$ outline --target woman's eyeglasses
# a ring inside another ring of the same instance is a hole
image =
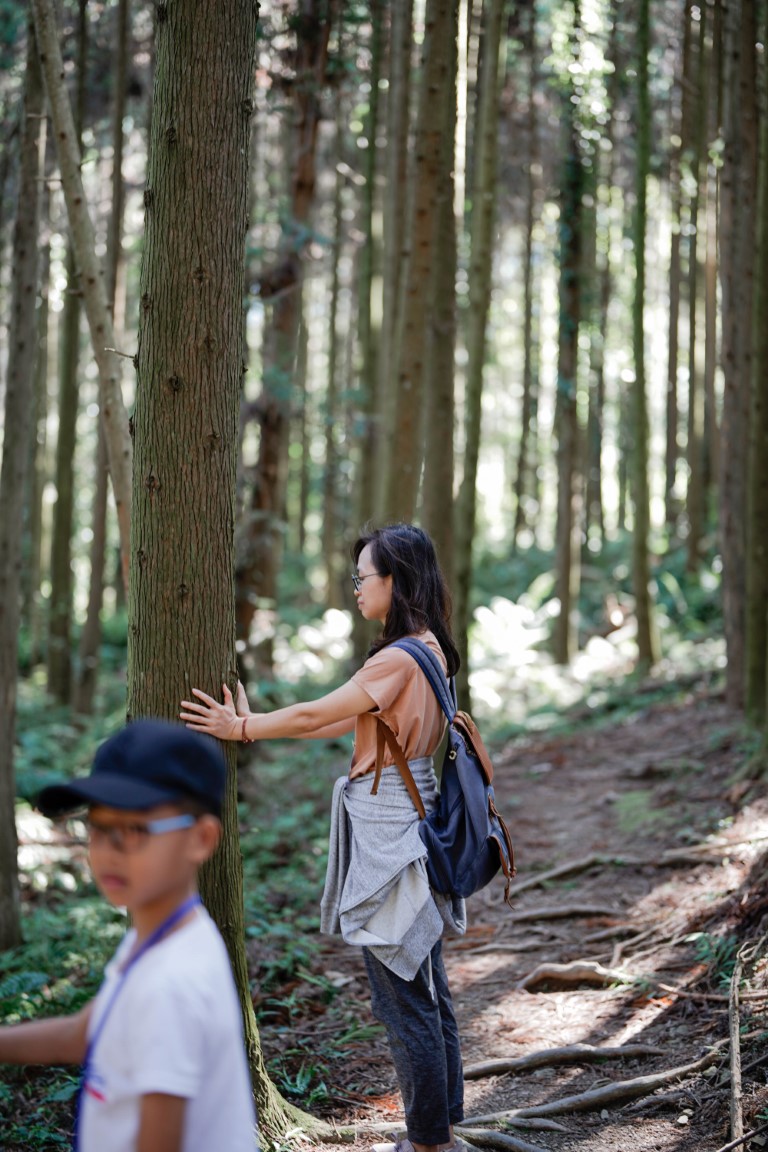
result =
[[[363,581],[372,576],[380,576],[381,574],[377,572],[372,572],[360,577],[357,573],[353,573],[351,577],[355,591],[359,592],[361,590]]]

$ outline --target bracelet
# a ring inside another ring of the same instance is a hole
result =
[[[241,742],[245,744],[253,743],[256,741],[253,739],[249,739],[246,734],[246,724],[249,717],[243,717],[242,721],[241,732]]]

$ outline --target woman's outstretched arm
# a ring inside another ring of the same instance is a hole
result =
[[[353,681],[349,681],[341,687],[317,700],[293,705],[267,713],[253,713],[248,710],[244,692],[239,685],[236,703],[227,685],[223,686],[223,704],[197,688],[192,690],[195,700],[181,702],[180,718],[185,721],[188,727],[224,740],[257,740],[289,737],[304,738],[317,736],[330,737],[344,734],[352,729],[355,717],[376,708],[375,701]]]

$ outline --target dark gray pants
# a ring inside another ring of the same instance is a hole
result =
[[[408,1138],[421,1144],[434,1145],[448,1142],[450,1138],[449,1126],[463,1119],[463,1073],[458,1032],[442,957],[441,944],[438,940],[431,952],[432,979],[435,995],[430,990],[429,971],[430,957],[425,961],[412,981],[406,981],[384,966],[364,947],[363,952],[371,987],[373,1013],[386,1029],[404,1106]]]

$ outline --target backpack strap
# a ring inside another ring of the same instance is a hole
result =
[[[426,644],[419,640],[409,637],[404,637],[392,643],[391,647],[397,647],[403,649],[416,661],[429,682],[441,708],[447,718],[448,722],[452,723],[457,710],[454,677],[449,681],[437,656]]]
[[[380,716],[374,715],[377,722],[377,746],[376,767],[374,781],[371,790],[372,795],[377,795],[382,769],[384,743],[386,742],[389,747],[396,765],[420,818],[425,819],[425,808],[421,797],[407,761],[394,734],[384,720]]]

